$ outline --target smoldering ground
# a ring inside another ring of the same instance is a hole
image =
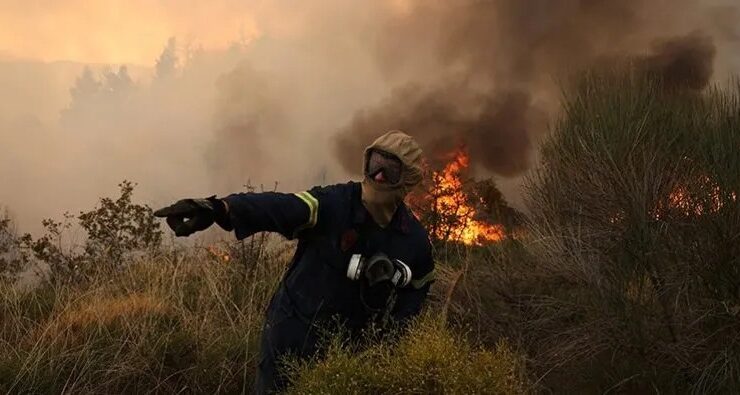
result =
[[[172,43],[162,38],[160,54],[152,54],[150,63],[140,64],[89,64],[97,50],[75,62],[50,62],[38,47],[24,59],[7,55],[1,59],[0,126],[0,204],[9,206],[23,229],[35,230],[41,218],[89,208],[100,195],[113,194],[120,179],[137,181],[139,198],[155,205],[185,196],[198,196],[242,190],[248,182],[258,188],[300,189],[315,184],[341,181],[360,172],[360,151],[379,131],[401,127],[417,137],[434,160],[460,144],[467,146],[479,174],[514,177],[502,182],[509,198],[514,200],[518,176],[532,166],[534,146],[558,111],[558,75],[611,59],[641,57],[647,66],[686,81],[686,74],[699,88],[737,68],[737,22],[731,2],[687,0],[670,1],[496,0],[347,2],[328,0],[301,4],[286,1],[258,2],[236,6],[227,1],[212,6],[208,23],[200,21],[194,37],[178,36]],[[197,45],[197,36],[223,20],[226,27],[234,24],[234,10],[244,13],[244,24],[257,33],[245,38],[237,29],[209,35],[206,45]],[[107,32],[92,21],[87,31],[46,37],[50,54],[71,40],[82,41]],[[0,53],[12,53],[29,40],[4,41]],[[159,26],[181,27],[190,11],[173,8],[178,22]],[[136,23],[125,24],[134,38],[139,32]],[[147,14],[147,24],[157,24],[159,17]],[[225,44],[218,48],[208,45],[219,38]],[[135,48],[127,41],[125,54]]]

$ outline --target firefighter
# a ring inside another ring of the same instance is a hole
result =
[[[291,194],[273,192],[232,194],[224,198],[190,199],[181,200],[154,213],[157,217],[164,217],[177,236],[186,236],[209,227],[214,223],[229,231],[233,230],[238,240],[263,231],[277,232],[289,239],[298,239],[298,245],[290,265],[271,300],[265,318],[255,388],[256,393],[279,391],[285,387],[287,379],[277,371],[280,359],[288,353],[303,358],[314,356],[319,350],[319,330],[332,322],[339,323],[355,336],[373,322],[402,324],[419,313],[434,278],[434,266],[428,233],[404,203],[404,196],[421,181],[421,150],[413,138],[400,131],[391,131],[379,137],[364,151],[364,181],[313,188],[307,191]]]

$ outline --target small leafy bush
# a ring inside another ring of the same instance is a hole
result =
[[[483,349],[472,344],[463,336],[453,331],[438,317],[426,315],[412,324],[408,332],[395,339],[391,336],[378,343],[373,343],[359,350],[337,335],[329,340],[328,352],[322,358],[307,362],[289,361],[288,366],[292,384],[288,392],[299,394],[317,393],[334,394],[467,394],[475,393],[518,394],[527,392],[528,386],[524,373],[524,360],[505,340],[501,340],[491,349]]]
[[[105,265],[120,267],[136,253],[155,251],[161,244],[162,234],[159,223],[153,215],[150,206],[137,204],[132,201],[134,184],[125,180],[119,185],[120,195],[117,199],[101,198],[98,207],[86,212],[81,212],[77,217],[65,212],[62,222],[51,219],[45,219],[41,222],[46,232],[40,237],[35,239],[29,234],[25,234],[19,238],[19,243],[24,253],[24,262],[30,262],[32,257],[48,266],[48,279],[52,281],[78,281],[90,276],[91,272],[99,269]],[[76,219],[87,236],[82,246],[75,245],[74,241],[66,238]]]
[[[152,210],[146,205],[134,204],[132,200],[134,185],[128,181],[123,181],[119,186],[121,195],[115,200],[108,198],[101,198],[98,207],[90,211],[80,213],[78,219],[81,226],[87,234],[88,239],[85,245],[85,255],[107,261],[120,262],[127,252],[149,250],[159,247],[162,236],[158,220],[152,215]]]

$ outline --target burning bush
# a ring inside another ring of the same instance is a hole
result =
[[[736,392],[740,387],[740,260],[740,207],[737,201],[740,179],[740,86],[703,93],[663,89],[663,82],[636,74],[592,73],[573,86],[564,103],[565,112],[541,150],[542,165],[528,184],[528,204],[531,214],[529,247],[536,257],[529,279],[538,283],[536,294],[526,297],[528,307],[526,319],[534,360],[554,383],[559,376],[572,384],[600,391],[619,387],[632,390],[658,388],[669,391]]]
[[[427,228],[433,240],[440,242],[454,242],[466,245],[480,245],[502,240],[520,218],[520,214],[508,206],[503,197],[492,180],[476,181],[468,177],[469,158],[464,148],[458,148],[441,161],[442,165],[440,170],[427,171],[426,188],[415,192],[409,199],[412,208]]]

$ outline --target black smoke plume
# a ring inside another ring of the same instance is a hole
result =
[[[389,80],[396,81],[398,87],[383,101],[372,107],[359,110],[350,122],[340,130],[335,141],[336,152],[345,169],[356,172],[359,168],[357,153],[384,130],[403,129],[419,140],[432,162],[461,145],[468,149],[472,163],[500,175],[510,177],[523,173],[531,163],[532,149],[538,137],[547,130],[547,121],[557,114],[560,89],[556,81],[566,74],[616,60],[642,59],[646,70],[659,74],[669,85],[697,89],[704,88],[712,77],[715,49],[712,35],[701,31],[707,21],[697,16],[707,13],[703,3],[691,0],[625,1],[597,0],[502,0],[496,1],[463,0],[450,2],[416,2],[409,12],[386,20],[375,46],[380,66]]]

